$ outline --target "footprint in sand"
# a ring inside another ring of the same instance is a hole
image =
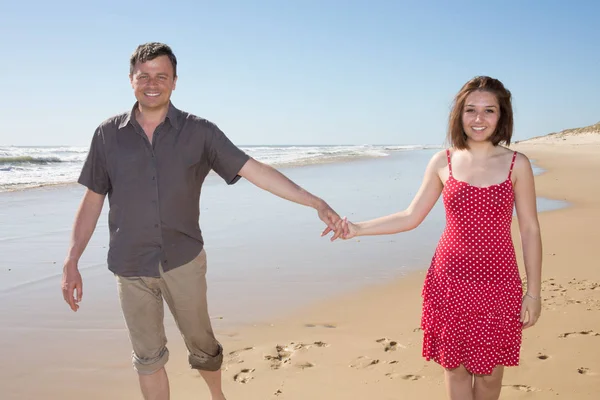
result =
[[[573,287],[574,285],[577,290],[581,291],[592,290],[600,290],[600,283],[587,280],[579,280],[573,279],[567,283]]]
[[[384,347],[384,351],[387,352],[391,351],[395,351],[399,348],[397,347],[406,348],[405,346],[401,345],[397,342],[389,339],[387,338],[383,338],[376,340],[377,343],[381,343]]]
[[[300,350],[305,350],[310,348],[314,346],[319,347],[326,347],[330,346],[326,343],[321,341],[317,341],[312,344],[308,344],[300,343],[297,344],[292,342],[288,345],[276,345],[276,355],[267,355],[263,358],[266,360],[271,361],[271,369],[278,369],[286,364],[291,363],[292,357],[293,354]],[[311,367],[315,365],[310,363],[299,364],[299,368],[307,368],[306,364],[311,364]]]
[[[296,365],[298,368],[302,369],[311,368],[315,366],[316,365],[310,362],[306,362]]]
[[[410,380],[414,381],[419,380],[424,378],[425,377],[420,375],[406,374],[394,373],[396,372],[392,373],[388,373],[384,375],[391,379],[395,379],[400,378],[404,380]]]
[[[368,368],[368,367],[379,364],[381,360],[377,359],[372,359],[366,356],[360,356],[351,363],[350,366],[351,368],[360,369]]]
[[[514,389],[517,390],[525,392],[536,392],[541,390],[531,386],[518,384],[516,385],[501,385],[504,387],[509,387]]]
[[[541,360],[546,360],[550,358],[548,355],[542,354],[540,354],[536,357]]]
[[[245,348],[232,351],[227,354],[229,357],[234,358],[239,357],[240,354],[244,352],[249,351],[254,349],[254,347],[247,347]]]
[[[542,281],[542,289],[544,300],[543,300],[545,305],[550,306],[557,305],[561,297],[566,295],[566,290],[561,284],[555,283],[553,278]],[[526,286],[524,284],[524,290],[526,290]]]
[[[242,369],[238,374],[234,375],[234,381],[241,384],[245,384],[254,379],[253,375],[252,375],[255,370],[256,369]]]
[[[271,369],[277,369],[281,368],[285,364],[291,362],[291,357],[297,348],[293,345],[285,346],[277,345],[276,350],[277,354],[274,356],[268,355],[263,358],[266,360],[271,361]]]
[[[586,375],[594,375],[596,374],[592,373],[590,369],[585,367],[581,367],[577,370],[579,374]]]
[[[542,281],[542,289],[544,300],[544,305],[553,307],[562,304],[585,306],[587,311],[600,310],[600,301],[592,296],[590,292],[600,290],[600,283],[589,280],[579,280],[574,278],[568,281],[564,286],[554,281],[551,277],[550,279]]]
[[[226,355],[226,359],[224,363],[224,370],[227,371],[230,365],[235,364],[240,364],[244,362],[245,361],[240,358],[240,354],[244,352],[249,351],[254,349],[254,347],[248,347],[230,352]]]
[[[331,329],[338,327],[334,324],[318,324],[308,323],[303,326],[310,328],[321,327]]]
[[[593,336],[600,336],[600,333],[597,333],[592,330],[587,330],[589,331],[570,332],[564,333],[559,335],[559,338],[565,338],[576,335]]]

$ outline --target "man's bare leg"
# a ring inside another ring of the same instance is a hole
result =
[[[212,400],[226,400],[226,399],[222,391],[221,369],[214,371],[207,371],[199,370],[199,372],[207,384],[210,391]]]
[[[149,375],[139,374],[139,381],[142,393],[145,400],[169,400],[170,396],[169,391],[169,381],[164,367],[154,373]]]

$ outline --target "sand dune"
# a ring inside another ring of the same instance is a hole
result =
[[[575,145],[596,144],[600,144],[600,122],[597,123],[586,127],[563,130],[559,132],[533,138],[517,142],[517,143],[530,145],[531,144],[571,144]]]

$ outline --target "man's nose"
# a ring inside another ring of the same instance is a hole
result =
[[[155,85],[159,83],[159,78],[157,77],[149,77],[147,83],[149,85]]]

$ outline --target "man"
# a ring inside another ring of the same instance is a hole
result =
[[[146,400],[169,399],[169,383],[164,367],[168,359],[163,321],[163,297],[167,302],[187,345],[190,367],[198,369],[208,386],[213,400],[223,400],[220,369],[223,355],[221,346],[214,336],[207,309],[206,290],[206,256],[199,224],[199,200],[202,183],[211,169],[231,185],[243,177],[259,187],[287,200],[315,208],[320,218],[327,226],[323,234],[335,230],[332,240],[340,235],[341,220],[327,203],[302,189],[276,170],[251,158],[238,148],[212,123],[177,109],[169,101],[177,82],[176,58],[169,46],[159,43],[147,43],[138,47],[130,58],[130,80],[137,101],[131,111],[109,119],[97,128],[78,182],[88,187],[76,215],[69,252],[65,261],[62,282],[63,296],[73,311],[77,311],[82,297],[82,281],[78,268],[78,262],[94,230],[107,194],[109,199],[109,218],[110,244],[108,255],[108,267],[116,276],[121,306],[133,348],[132,361],[138,375],[142,393]]]

